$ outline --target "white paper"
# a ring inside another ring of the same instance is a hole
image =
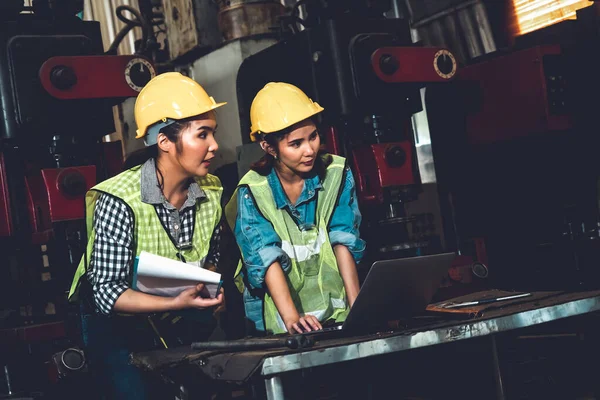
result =
[[[200,283],[204,283],[207,291],[211,298],[215,298],[221,279],[221,274],[193,265],[170,259],[142,251],[138,258],[136,286],[137,290],[151,294],[170,297],[175,297],[184,290],[195,286]]]

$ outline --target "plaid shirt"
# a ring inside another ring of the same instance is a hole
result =
[[[129,288],[131,279],[130,270],[134,256],[132,249],[133,239],[133,215],[129,208],[122,200],[107,194],[102,194],[98,199],[95,206],[93,223],[95,232],[94,245],[87,274],[87,278],[93,287],[94,299],[97,309],[103,314],[110,314],[118,297]],[[195,182],[191,183],[188,189],[188,197],[182,207],[178,210],[166,201],[159,188],[154,165],[154,160],[150,159],[142,166],[141,179],[141,197],[143,202],[153,204],[163,227],[169,227],[171,236],[179,243],[191,242],[194,232],[194,215],[196,202],[206,197],[204,192]],[[219,246],[221,231],[221,223],[215,229],[211,238],[210,249],[205,262],[217,266],[220,257]]]

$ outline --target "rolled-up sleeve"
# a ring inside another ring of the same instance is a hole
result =
[[[271,223],[261,215],[247,187],[239,187],[237,195],[238,209],[234,231],[236,239],[241,251],[247,280],[252,289],[264,289],[264,281],[267,270],[277,260],[286,274],[290,270],[291,264],[288,255],[281,249],[281,240],[275,231]]]
[[[332,246],[339,245],[343,245],[347,247],[353,256],[355,262],[359,263],[364,254],[366,246],[366,242],[360,238],[359,230],[362,218],[356,197],[356,191],[354,179],[351,171],[347,169],[346,176],[338,204],[334,210],[329,228],[329,238]]]

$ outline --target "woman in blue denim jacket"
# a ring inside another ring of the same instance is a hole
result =
[[[237,206],[229,217],[243,260],[241,272],[244,283],[244,300],[246,316],[258,332],[275,333],[286,330],[291,333],[321,329],[324,319],[343,320],[358,294],[359,287],[356,266],[365,252],[365,242],[358,237],[361,217],[356,198],[355,183],[351,172],[344,164],[343,158],[319,153],[320,139],[312,117],[323,110],[296,87],[282,83],[270,83],[258,93],[253,102],[251,112],[253,139],[258,139],[266,154],[241,181],[232,202]],[[308,305],[316,297],[336,282],[317,283],[321,279],[338,280],[343,299],[336,299],[334,293],[330,297],[331,307]],[[329,189],[336,191],[327,218],[328,223],[322,224],[319,216]],[[291,236],[298,238],[308,232],[316,232],[314,242],[301,243],[287,236],[291,230],[298,232]],[[267,300],[273,302],[276,308],[274,320],[281,326],[269,326]],[[333,160],[337,162],[339,179],[336,187],[326,187],[333,178]],[[320,276],[311,281],[308,270],[316,266]],[[328,251],[335,270],[326,269]],[[310,293],[306,285],[322,285]],[[266,195],[259,190],[261,185],[271,189]],[[317,238],[321,230],[326,238]],[[340,310],[336,313],[336,309],[345,307],[346,313]],[[266,204],[262,199],[267,198],[271,204]],[[284,218],[291,222],[284,226]],[[318,249],[322,244],[326,251]]]

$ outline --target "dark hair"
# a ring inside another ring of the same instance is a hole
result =
[[[130,154],[124,162],[123,169],[127,170],[143,164],[147,161],[152,158],[156,160],[158,156],[158,144],[152,145],[136,151]],[[188,128],[190,124],[190,120],[196,117],[178,120],[173,123],[161,128],[160,132],[164,134],[170,142],[174,142],[178,153],[181,152],[181,144],[180,137],[183,130]],[[161,190],[163,190],[164,182],[164,178],[156,163],[155,164],[155,168],[159,176],[159,180],[158,185]]]
[[[127,158],[124,163],[123,169],[126,170],[145,163],[148,160],[152,158],[156,159],[158,156],[158,144],[149,146],[131,153]],[[197,117],[192,117],[176,121],[173,123],[164,127],[160,130],[167,138],[170,141],[176,144],[177,151],[180,152],[181,148],[180,136],[181,132],[189,127],[191,120]]]
[[[261,140],[265,140],[267,144],[273,148],[277,154],[279,153],[278,146],[281,141],[291,132],[296,129],[301,122],[280,131],[262,135]],[[317,155],[313,169],[311,170],[311,174],[317,174],[322,181],[325,178],[326,170],[333,160],[331,155],[323,151],[319,151]],[[261,158],[250,166],[251,169],[261,175],[266,176],[270,173],[275,163],[275,159],[270,153],[266,153]]]

